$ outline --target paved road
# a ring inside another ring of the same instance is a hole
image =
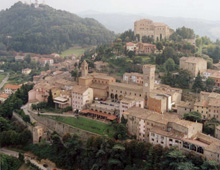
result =
[[[2,81],[0,85],[0,89],[3,87],[8,80],[9,76],[9,73],[7,73],[7,75]]]
[[[25,160],[29,160],[31,163],[35,165],[42,170],[51,170],[55,169],[60,170],[54,167],[50,167],[46,168],[41,164],[39,164],[36,160],[28,158],[29,157],[25,157]],[[19,153],[14,151],[9,150],[4,148],[0,148],[0,153],[2,153],[6,155],[18,158],[19,157]]]
[[[2,148],[0,148],[0,153],[2,153],[6,155],[18,158],[19,157],[19,153],[14,151],[9,150]]]
[[[25,105],[20,108],[23,109],[24,113],[27,115],[29,115],[31,122],[37,121],[31,116],[31,115],[28,110],[29,108],[28,109],[28,104]]]

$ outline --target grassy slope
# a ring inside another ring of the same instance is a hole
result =
[[[0,84],[2,81],[6,76],[5,74],[0,74]]]
[[[112,137],[114,133],[114,130],[112,126],[101,122],[85,118],[81,117],[78,118],[78,119],[71,117],[66,117],[48,116],[44,116],[58,121],[59,121],[72,126],[88,131],[102,135],[109,135],[107,136]],[[109,129],[109,133],[107,133],[107,129]]]
[[[61,56],[63,57],[73,55],[79,56],[84,54],[85,51],[89,49],[87,48],[76,47],[72,47],[67,50],[62,52]]]

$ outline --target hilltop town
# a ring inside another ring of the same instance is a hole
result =
[[[163,154],[177,151],[184,156],[184,161],[190,160],[190,156],[201,161],[201,166],[211,166],[210,160],[217,167],[220,161],[220,61],[220,41],[213,42],[207,37],[197,37],[192,29],[183,27],[173,31],[166,23],[158,23],[148,19],[142,19],[134,22],[134,31],[129,30],[121,34],[111,43],[95,46],[86,46],[80,54],[74,54],[76,49],[70,52],[46,54],[41,54],[22,52],[0,51],[0,64],[1,68],[0,79],[0,114],[6,125],[1,127],[0,141],[1,145],[6,147],[13,146],[30,152],[23,156],[25,160],[35,160],[36,155],[43,160],[49,158],[50,160],[43,165],[51,163],[51,167],[57,167],[71,169],[73,165],[82,169],[92,168],[89,164],[89,153],[84,161],[79,161],[82,155],[92,150],[98,158],[107,151],[108,145],[113,149],[112,154],[117,152],[120,156],[113,155],[107,165],[97,166],[92,169],[99,169],[103,166],[112,169],[124,169],[126,164],[121,159],[130,147],[143,155],[134,157],[144,162],[153,157],[149,151],[157,153],[162,152],[158,161],[154,154],[154,162],[149,169],[157,169]],[[13,120],[20,129],[15,130],[8,125],[8,120]],[[68,153],[70,157],[59,159],[53,155],[59,153],[63,156]],[[13,141],[11,133],[17,134],[17,140]],[[147,159],[141,149],[141,145],[148,154]],[[135,159],[137,167],[142,168],[146,165],[138,164]],[[42,155],[43,150],[49,151],[47,155]],[[56,152],[51,151],[50,147],[57,148]],[[75,149],[73,154],[68,152],[71,148]],[[75,160],[71,163],[67,163],[70,158]],[[32,163],[38,166],[43,163]],[[135,145],[136,149],[129,145]],[[27,146],[22,149],[22,145]],[[34,144],[29,146],[30,142]]]

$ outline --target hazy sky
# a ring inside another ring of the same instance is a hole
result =
[[[47,4],[57,9],[61,9],[69,11],[73,13],[77,13],[83,11],[91,10],[96,11],[110,13],[133,13],[135,14],[140,13],[144,13],[150,15],[157,16],[180,17],[200,18],[210,20],[220,20],[220,0],[45,0]],[[19,0],[0,0],[0,9],[4,9],[8,8]],[[30,0],[22,0],[22,2],[30,2]],[[40,3],[44,0],[39,0]],[[31,0],[34,1],[36,0]]]

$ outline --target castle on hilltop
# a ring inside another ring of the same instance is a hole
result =
[[[25,1],[24,4],[29,5],[29,6],[33,4],[34,4],[35,9],[36,8],[39,8],[40,3],[38,2],[40,1],[36,0],[34,1],[36,2],[32,3],[32,0],[30,0],[30,2],[29,3]],[[45,5],[46,4],[45,0],[43,0],[41,4],[41,5]]]
[[[134,33],[135,35],[139,35],[140,41],[142,41],[142,37],[145,36],[149,37],[154,39],[154,41],[159,41],[163,39],[169,38],[169,36],[173,33],[170,30],[169,26],[163,23],[154,23],[152,20],[148,19],[143,19],[136,21],[134,24]]]

